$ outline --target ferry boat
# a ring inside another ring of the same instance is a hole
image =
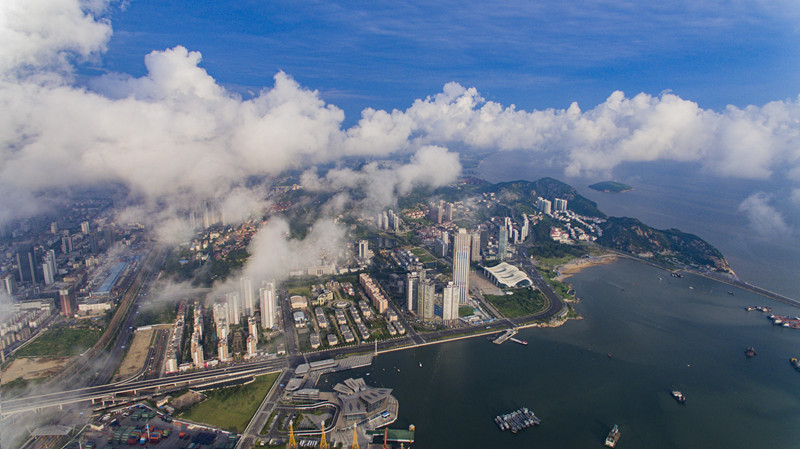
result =
[[[685,403],[686,402],[686,398],[681,392],[677,390],[673,390],[671,393],[673,397],[674,398],[675,398],[677,402],[681,403]]]
[[[753,346],[749,346],[745,351],[745,355],[748,357],[753,357],[758,354],[757,353]]]
[[[605,446],[613,448],[615,447],[620,437],[620,433],[616,423],[609,433],[605,441]]]

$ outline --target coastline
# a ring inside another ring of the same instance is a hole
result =
[[[591,256],[574,259],[562,265],[556,266],[555,270],[558,274],[557,280],[562,281],[570,276],[578,273],[582,270],[589,267],[611,263],[619,259],[618,255],[611,253],[598,256]]]

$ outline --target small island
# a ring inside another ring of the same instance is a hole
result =
[[[603,192],[616,193],[620,193],[632,190],[634,188],[626,184],[614,181],[605,181],[589,185],[588,187],[595,190]]]

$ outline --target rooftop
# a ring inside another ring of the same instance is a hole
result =
[[[528,286],[532,284],[532,282],[526,274],[517,268],[505,262],[504,262],[492,267],[483,267],[486,272],[493,277],[496,283],[504,285],[506,287],[517,287]]]

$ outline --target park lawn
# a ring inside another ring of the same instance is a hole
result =
[[[32,342],[19,350],[14,356],[21,357],[62,356],[72,356],[80,354],[87,349],[93,346],[99,339],[102,334],[103,330],[97,327],[83,325],[72,327],[55,327],[44,332]]]
[[[179,417],[194,421],[208,424],[238,433],[243,431],[278,377],[280,373],[272,373],[255,378],[254,382],[245,385],[209,391],[206,399],[179,413]]]
[[[474,308],[471,306],[463,306],[459,307],[459,317],[465,317],[470,316],[474,314]]]
[[[485,299],[491,302],[498,310],[503,315],[510,318],[516,318],[534,314],[543,311],[547,305],[547,300],[541,292],[537,290],[526,288],[511,290],[513,295],[485,295]]]
[[[411,249],[411,252],[419,258],[420,263],[428,263],[435,262],[436,258],[431,255],[426,249],[419,247],[415,247]]]

